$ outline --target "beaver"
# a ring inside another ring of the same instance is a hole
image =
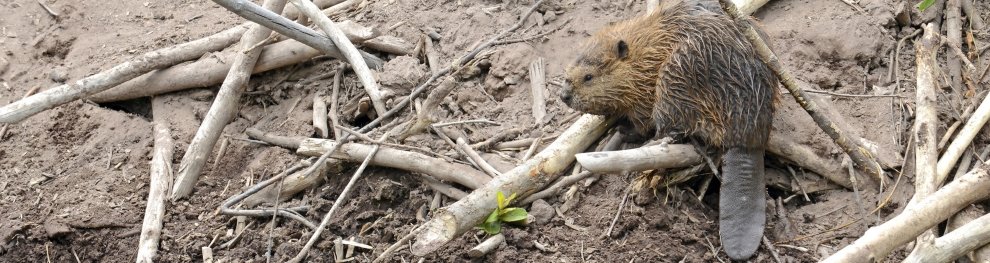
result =
[[[750,258],[758,248],[764,231],[766,207],[764,177],[764,152],[770,130],[778,79],[760,59],[741,29],[719,7],[717,1],[668,1],[651,14],[611,25],[595,33],[581,48],[575,61],[566,67],[564,84],[560,96],[562,101],[573,109],[592,114],[621,117],[636,134],[674,134],[695,140],[721,157],[721,185],[719,203],[719,233],[721,242],[729,258],[740,260]]]

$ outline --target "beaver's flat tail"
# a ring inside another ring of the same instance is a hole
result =
[[[735,260],[745,260],[752,256],[756,251],[762,239],[766,220],[766,202],[765,195],[766,191],[764,173],[764,150],[737,147],[728,149],[723,156],[721,185],[719,205],[719,233],[722,246],[729,257]]]

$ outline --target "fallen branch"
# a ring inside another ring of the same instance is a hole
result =
[[[985,215],[977,219],[958,228],[939,238],[935,239],[932,245],[917,248],[902,262],[915,262],[919,263],[934,262],[950,262],[958,258],[963,256],[968,252],[990,243],[990,223],[990,215]]]
[[[532,115],[536,125],[541,125],[547,113],[546,106],[546,86],[544,64],[544,58],[539,57],[531,63],[529,72],[530,74],[530,81],[532,100]]]
[[[430,177],[421,177],[421,181],[422,180],[432,189],[437,192],[447,196],[455,200],[459,200],[467,196],[467,193],[451,186],[438,181]]]
[[[577,161],[581,166],[589,171],[600,174],[613,173],[622,173],[636,171],[641,171],[665,168],[672,168],[687,167],[696,164],[701,163],[703,160],[700,154],[696,151],[694,146],[686,144],[659,144],[657,145],[649,146],[626,150],[602,152],[593,152],[579,153],[575,155]]]
[[[914,132],[916,145],[915,156],[915,194],[908,203],[906,207],[910,207],[935,192],[941,182],[936,181],[936,165],[938,160],[937,137],[938,116],[935,108],[937,101],[936,91],[938,70],[936,58],[939,39],[932,24],[927,24],[923,27],[925,32],[920,40],[915,44],[916,50],[916,73],[917,77],[916,100],[917,105]],[[935,236],[935,230],[930,229],[919,236],[912,254],[931,249]]]
[[[492,179],[485,174],[466,165],[448,162],[441,159],[433,158],[422,154],[383,147],[379,151],[371,161],[371,165],[394,168],[429,175],[437,179],[458,183],[472,189],[480,188]],[[331,157],[351,161],[360,161],[370,153],[374,146],[355,143],[345,143]],[[333,140],[308,138],[301,141],[297,153],[308,156],[317,156],[336,146],[337,142]]]
[[[126,81],[148,72],[200,57],[204,50],[211,51],[223,49],[237,40],[236,36],[242,35],[243,31],[237,26],[214,35],[194,41],[146,53],[131,59],[110,69],[68,84],[57,86],[4,106],[0,110],[0,123],[15,123],[40,112],[108,89]]]
[[[946,0],[945,5],[945,22],[946,38],[950,51],[954,51],[953,46],[958,48],[957,44],[962,43],[961,10],[960,0]],[[952,90],[957,94],[962,95],[963,83],[960,57],[965,58],[965,53],[961,57],[949,55],[946,56],[946,65]],[[955,99],[952,103],[957,103],[960,99]],[[957,54],[963,54],[960,50]],[[975,68],[969,70],[975,72]],[[970,62],[969,66],[973,66]]]
[[[287,201],[297,194],[320,184],[323,183],[326,174],[335,174],[343,171],[342,163],[338,160],[332,159],[328,159],[324,164],[313,172],[303,171],[294,172],[282,179],[281,186],[271,185],[267,186],[256,193],[245,198],[242,203],[247,207],[253,207],[275,200],[279,202]]]
[[[242,193],[229,198],[220,205],[220,214],[231,216],[270,217],[276,213],[281,216],[293,219],[314,230],[317,226],[296,212],[297,211],[307,211],[306,207],[285,208],[273,209],[233,209],[232,207],[246,198],[279,181],[286,176],[309,166],[305,173],[311,173],[321,168],[317,167],[313,167],[310,163],[303,161],[298,164],[293,166],[279,174],[257,184],[246,190]]]
[[[742,14],[750,15],[754,13],[761,7],[766,4],[770,0],[732,0],[732,2],[738,9]]]
[[[231,65],[225,61],[230,61],[235,53],[222,52],[190,63],[178,65],[143,75],[121,84],[113,88],[88,97],[89,99],[99,103],[131,99],[199,87],[205,87],[218,84],[223,81],[224,77]],[[340,53],[325,53],[292,39],[265,46],[252,73],[264,72],[307,61],[312,58],[324,54],[336,58],[344,58]],[[384,63],[380,60],[369,60],[365,59],[371,67],[380,67]],[[371,42],[387,36],[382,36],[365,42]],[[351,32],[345,31],[349,38],[353,36]],[[401,41],[402,45],[410,45]]]
[[[10,123],[4,123],[0,128],[0,142],[2,142],[6,136]],[[40,88],[40,86],[34,86],[26,92],[22,98],[22,99],[32,95],[36,93]],[[2,65],[4,61],[0,57],[0,74],[2,74],[4,65]]]
[[[545,149],[528,161],[496,178],[482,188],[476,190],[464,198],[438,211],[434,217],[423,225],[424,230],[416,236],[415,241],[411,248],[413,254],[421,256],[431,253],[449,241],[472,228],[494,210],[497,204],[496,199],[496,192],[515,193],[523,197],[540,190],[547,184],[557,178],[562,171],[573,162],[574,154],[586,148],[595,140],[604,133],[606,126],[611,120],[606,121],[603,117],[592,115],[584,115],[555,141]]]
[[[282,35],[289,37],[332,56],[341,52],[335,44],[327,38],[327,36],[292,21],[246,0],[212,0],[216,3],[241,17],[266,27],[277,32]],[[373,67],[380,68],[381,64],[376,64],[381,60],[373,55],[363,52],[359,52],[366,62]]]
[[[165,212],[166,198],[169,189],[169,185],[172,181],[172,171],[171,167],[173,154],[174,142],[172,138],[168,127],[162,123],[155,123],[154,128],[154,142],[155,148],[153,158],[150,167],[150,182],[148,199],[142,226],[141,234],[139,241],[136,263],[149,263],[154,262],[157,252],[163,225],[164,216]]]
[[[172,189],[171,198],[174,201],[190,195],[215,144],[226,126],[237,114],[240,98],[244,91],[256,62],[262,50],[257,48],[251,49],[255,44],[266,40],[272,31],[260,25],[255,25],[242,37],[239,47],[244,53],[238,55],[235,60],[214,101],[181,160],[175,184]],[[280,13],[285,5],[285,0],[265,0],[265,9],[273,10]]]
[[[502,173],[493,167],[486,161],[475,151],[468,145],[466,140],[462,137],[458,137],[456,140],[456,146],[460,147],[466,156],[466,157],[471,159],[474,163],[478,165],[480,169],[493,178],[500,176]]]
[[[785,71],[776,55],[775,55],[753,27],[753,22],[728,0],[718,0],[722,7],[730,17],[736,20],[736,25],[743,30],[747,38],[763,61],[777,76],[797,102],[812,118],[819,127],[837,144],[842,148],[859,167],[878,180],[882,187],[884,183],[883,170],[874,158],[854,140],[851,139],[849,133],[843,130],[824,114],[816,103],[808,98],[804,91],[789,72]]]
[[[827,263],[836,262],[876,262],[881,261],[894,249],[911,241],[924,231],[945,220],[969,204],[987,197],[987,193],[990,189],[990,176],[987,171],[990,162],[984,162],[983,164],[963,176],[944,186],[939,190],[926,198],[919,201],[914,205],[906,207],[902,213],[882,224],[869,229],[856,241],[821,262]]]
[[[614,173],[653,170],[655,169],[688,167],[695,164],[701,163],[702,157],[694,150],[693,146],[678,144],[665,145],[658,145],[622,151],[581,153],[576,155],[577,160],[585,169],[598,173]],[[841,186],[852,189],[852,183],[842,167],[816,154],[808,147],[795,142],[785,135],[777,134],[772,132],[767,147],[768,152],[790,161],[799,166],[814,172]]]
[[[334,44],[344,56],[360,80],[366,92],[370,98],[377,113],[381,114],[387,111],[380,89],[365,61],[361,56],[360,52],[354,45],[337,26],[334,22],[320,12],[319,8],[309,0],[292,0],[292,3],[303,13],[318,25],[327,35]]]
[[[963,153],[969,146],[975,137],[987,122],[990,117],[990,93],[982,101],[975,111],[963,127],[958,133],[955,138],[947,147],[938,162],[937,168],[937,172],[935,180],[936,184],[944,182],[951,170]]]
[[[772,131],[767,144],[767,151],[779,157],[785,158],[798,166],[809,170],[835,183],[848,189],[853,189],[853,183],[850,179],[842,166],[837,162],[828,160],[815,153],[810,147],[796,142],[786,135],[778,134]]]
[[[469,257],[474,258],[478,258],[483,256],[489,253],[499,247],[503,242],[504,244],[505,239],[503,234],[497,234],[488,238],[476,246],[470,249],[467,253]]]
[[[416,117],[408,122],[405,131],[397,137],[401,141],[409,137],[423,132],[432,124],[436,121],[434,115],[440,104],[447,96],[454,89],[458,86],[456,80],[452,77],[448,76],[432,91],[429,94],[423,103],[421,108],[417,112]]]
[[[252,127],[245,130],[245,133],[250,137],[273,145],[282,147],[288,149],[295,150],[299,148],[299,143],[306,137],[291,137],[275,135],[262,131]]]
[[[314,94],[313,101],[313,109],[312,113],[313,119],[313,125],[317,132],[320,138],[329,138],[330,133],[328,123],[328,110],[326,102],[323,97],[319,94]]]

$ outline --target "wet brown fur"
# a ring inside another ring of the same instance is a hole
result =
[[[646,136],[655,127],[660,134],[677,132],[700,139],[708,145],[720,149],[739,147],[763,149],[768,137],[776,92],[777,79],[759,59],[742,33],[727,16],[696,6],[674,2],[651,14],[615,24],[596,33],[585,44],[576,61],[566,69],[566,80],[572,96],[569,106],[578,110],[594,114],[623,116],[631,122],[636,131]],[[625,42],[628,51],[623,56],[618,43]],[[591,81],[585,81],[585,75],[591,75]]]

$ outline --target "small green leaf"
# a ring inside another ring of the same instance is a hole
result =
[[[498,211],[493,211],[486,219],[484,222],[487,223],[497,222],[499,221],[499,217],[500,215]]]
[[[919,11],[924,12],[928,7],[932,6],[935,2],[935,0],[924,0],[921,2],[915,7],[919,9]]]
[[[490,235],[494,235],[499,233],[501,229],[501,225],[500,222],[495,221],[497,222],[487,222],[482,224],[481,226],[482,228],[486,233]]]
[[[509,208],[504,210],[499,219],[504,222],[514,222],[524,220],[526,219],[528,214],[527,211],[521,208]]]
[[[507,207],[507,202],[505,202],[505,198],[504,194],[500,191],[498,192],[497,193],[497,201],[498,209],[500,210],[505,208],[506,205]]]
[[[505,201],[505,205],[507,206],[517,197],[516,193],[512,193],[514,194],[511,194],[509,198]]]

